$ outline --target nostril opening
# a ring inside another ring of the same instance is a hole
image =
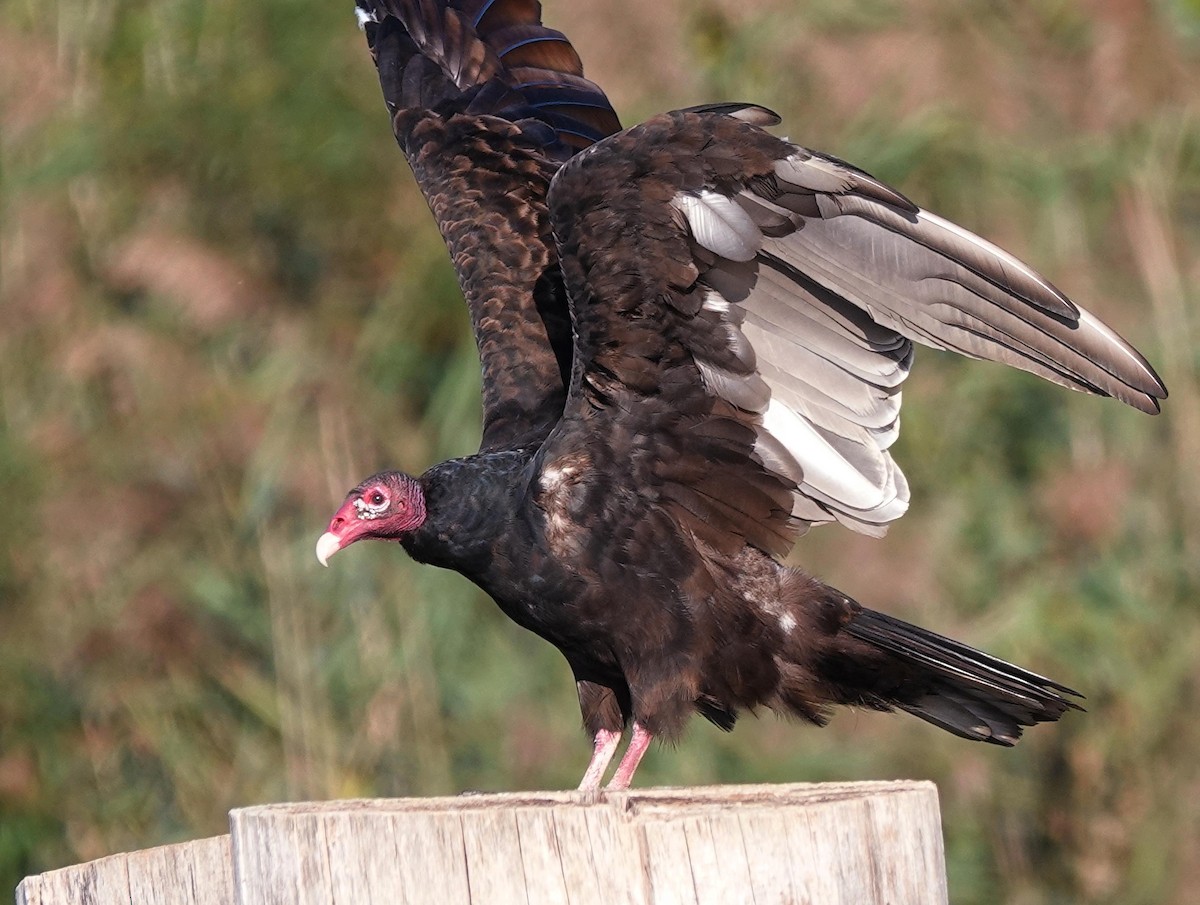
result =
[[[339,516],[333,520],[330,526],[330,531],[336,533],[345,523],[345,519]]]

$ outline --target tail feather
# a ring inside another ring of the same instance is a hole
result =
[[[1084,709],[1069,698],[1083,695],[1062,684],[965,645],[887,615],[863,608],[844,627],[845,634],[883,653],[906,678],[879,696],[889,706],[900,708],[960,737],[1007,746],[1015,745],[1025,727],[1058,720],[1066,711]]]

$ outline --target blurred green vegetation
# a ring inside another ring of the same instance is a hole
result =
[[[440,241],[391,137],[370,64],[346,3],[106,0],[8,0],[0,9],[0,494],[8,514],[0,534],[0,891],[24,874],[156,843],[223,832],[228,808],[269,800],[570,786],[587,758],[568,670],[553,649],[515,628],[458,576],[413,566],[397,549],[368,544],[321,571],[311,545],[349,485],[382,465],[414,469],[473,450],[478,437],[478,372],[461,300]],[[698,723],[677,750],[652,753],[640,775],[643,784],[931,777],[941,789],[953,901],[960,903],[1190,903],[1200,885],[1200,383],[1200,8],[1194,0],[1056,0],[999,4],[981,0],[545,1],[547,22],[566,29],[626,120],[704,100],[751,99],[779,109],[791,138],[853,160],[925,204],[1018,252],[1138,344],[1161,369],[1172,395],[1158,420],[1005,370],[923,351],[909,386],[898,456],[913,484],[914,508],[882,543],[826,527],[800,543],[797,559],[861,599],[1045,672],[1087,692],[1089,711],[1036,730],[1014,751],[967,744],[909,718],[843,712],[826,731],[751,717],[730,737]]]

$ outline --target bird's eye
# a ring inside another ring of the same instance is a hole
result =
[[[386,498],[383,493],[377,490],[370,494],[369,501],[370,505],[377,507],[382,505],[386,502]]]

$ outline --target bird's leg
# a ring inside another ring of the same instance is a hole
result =
[[[605,788],[617,790],[628,788],[636,770],[653,737],[651,733],[635,720],[629,744],[612,778]]]
[[[614,755],[622,735],[620,731],[599,729],[594,736],[594,752],[578,789],[582,791],[598,789],[605,772]]]

